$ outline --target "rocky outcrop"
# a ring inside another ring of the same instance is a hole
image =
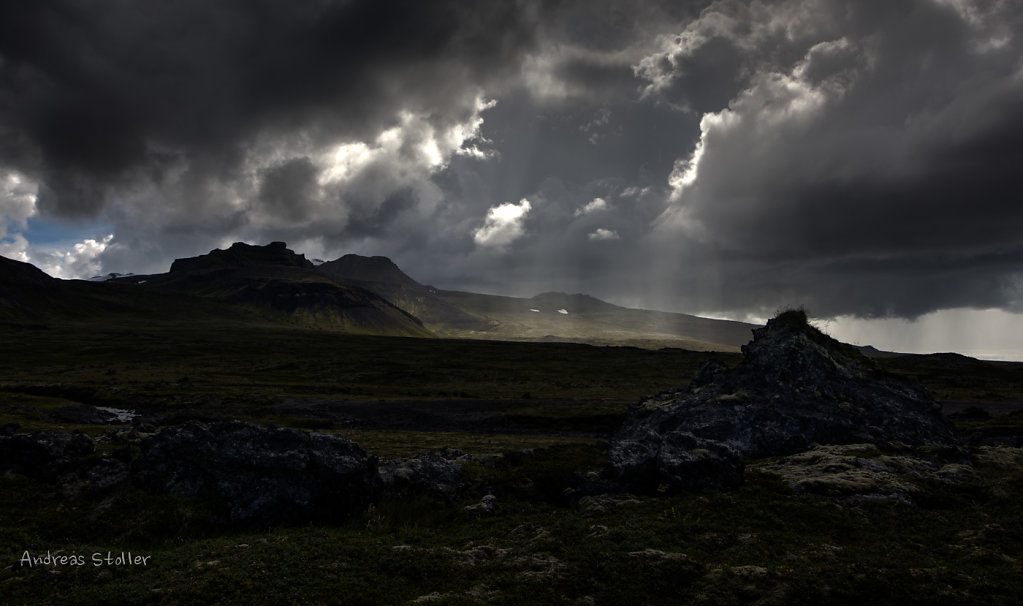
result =
[[[82,465],[83,459],[95,452],[95,444],[89,436],[79,431],[67,432],[44,430],[30,434],[18,433],[13,429],[5,435],[0,435],[0,472],[11,472],[18,473],[41,480],[53,480],[59,476],[75,470]]]
[[[94,440],[81,431],[67,432],[43,430],[30,434],[17,433],[17,427],[6,426],[0,429],[0,473],[15,473],[53,484],[62,497],[72,499],[86,495],[94,495],[106,492],[128,479],[128,466],[121,460],[96,456],[96,448]]]
[[[473,486],[461,468],[468,460],[487,465],[488,461],[451,449],[381,463],[345,437],[290,429],[268,428],[241,422],[200,422],[194,420],[153,433],[141,432],[134,427],[107,431],[97,441],[137,446],[115,449],[115,459],[95,456],[97,442],[82,432],[40,431],[30,435],[18,432],[17,424],[0,426],[0,473],[17,473],[54,485],[61,496],[71,499],[104,493],[129,480],[147,490],[184,497],[207,504],[216,523],[258,528],[272,525],[341,521],[363,512],[371,502],[424,496],[446,505],[454,504],[470,493]],[[132,460],[132,449],[139,454]]]
[[[139,457],[134,461],[132,472],[136,482],[145,488],[204,500],[211,505],[215,517],[220,521],[237,525],[263,527],[273,524],[342,520],[362,512],[376,493],[379,483],[375,461],[358,445],[343,437],[277,428],[265,428],[241,422],[206,424],[193,422],[163,430],[141,441]]]
[[[705,364],[688,387],[651,397],[634,406],[609,446],[612,466],[619,479],[630,484],[649,485],[652,476],[679,488],[725,485],[724,479],[734,480],[734,474],[721,475],[726,448],[746,457],[782,456],[804,451],[813,444],[894,443],[910,445],[949,445],[955,442],[952,426],[941,416],[940,406],[922,387],[883,372],[851,346],[836,341],[810,325],[803,311],[788,311],[769,321],[765,327],[754,330],[754,339],[743,348],[744,358],[734,370],[713,362]],[[679,473],[670,471],[679,451],[688,450],[706,461],[675,466]],[[707,478],[694,477],[703,468],[714,469]]]
[[[660,489],[693,490],[708,488],[727,488],[741,485],[743,477],[743,458],[735,449],[724,443],[701,438],[687,432],[675,430],[662,434],[650,430],[644,433],[618,439],[609,451],[610,464],[622,477],[627,479],[631,489],[643,492],[649,492]]]
[[[274,266],[297,267],[311,269],[315,266],[301,254],[297,254],[290,250],[284,242],[272,242],[265,246],[256,246],[236,241],[230,248],[224,250],[216,249],[207,254],[194,257],[177,259],[172,263],[170,273],[177,273],[191,271],[203,271],[222,268],[240,268],[252,266]]]

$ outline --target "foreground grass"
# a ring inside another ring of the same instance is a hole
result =
[[[498,509],[490,516],[427,500],[380,503],[346,525],[271,529],[259,534],[203,527],[201,510],[190,504],[127,490],[94,502],[61,505],[42,486],[16,476],[2,479],[2,562],[16,562],[24,551],[85,555],[89,565],[0,571],[0,589],[7,603],[283,603],[396,604],[416,601],[434,603],[562,604],[683,603],[728,604],[902,603],[919,604],[1014,603],[1023,588],[1023,523],[1017,507],[1023,484],[1019,449],[989,449],[974,482],[933,495],[926,506],[887,502],[842,506],[822,497],[795,497],[773,476],[752,471],[742,489],[726,492],[638,497],[629,495],[569,505],[558,497],[572,471],[601,465],[603,454],[598,446],[566,445],[506,459],[496,467],[470,470],[498,494]],[[149,565],[132,567],[92,566],[91,554],[126,551],[151,556]]]
[[[422,432],[391,430],[346,430],[336,432],[356,442],[369,453],[383,459],[408,457],[425,452],[437,452],[449,447],[483,457],[499,455],[511,451],[540,449],[560,445],[582,445],[599,443],[596,439],[523,434],[476,434],[457,432]]]
[[[601,428],[639,397],[685,384],[702,362],[712,356],[734,365],[737,355],[562,344],[505,343],[365,337],[295,329],[160,324],[82,325],[18,326],[0,329],[0,351],[17,351],[0,370],[0,423],[19,423],[20,431],[81,429],[98,436],[110,427],[53,421],[52,411],[84,403],[252,421],[346,434],[376,456],[387,458],[452,447],[482,456],[508,452],[495,466],[469,465],[473,485],[498,495],[498,507],[492,516],[465,509],[473,500],[452,504],[418,500],[379,503],[345,525],[278,528],[256,533],[210,526],[204,506],[126,487],[90,498],[68,499],[49,486],[13,474],[0,477],[0,601],[7,603],[188,603],[497,604],[798,604],[803,603],[1014,604],[1023,592],[1023,460],[1017,448],[983,449],[974,480],[936,490],[920,505],[883,501],[844,506],[824,497],[796,497],[775,477],[751,467],[741,489],[703,494],[605,497],[571,504],[562,496],[574,473],[603,467],[606,456],[598,438],[558,435],[569,428]],[[521,430],[516,433],[342,428],[322,420],[277,412],[277,403],[300,399],[477,401]],[[1020,365],[980,366],[949,360],[915,358],[881,364],[958,399],[1007,399],[1020,392]],[[961,429],[982,435],[1023,434],[1023,416],[959,419]],[[33,555],[81,555],[85,566],[15,567],[27,549]],[[93,566],[92,555],[124,552],[150,557],[147,566]]]

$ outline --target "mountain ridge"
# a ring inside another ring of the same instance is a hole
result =
[[[226,250],[216,249],[207,254],[176,260],[167,273],[125,276],[99,282],[54,279],[32,265],[4,259],[0,266],[0,316],[38,321],[127,320],[174,322],[194,322],[201,321],[290,325],[352,333],[415,337],[434,337],[419,320],[369,290],[337,283],[316,271],[314,265],[279,241],[263,246],[236,243]]]
[[[6,259],[0,270],[0,310],[6,315],[80,319],[121,314],[127,317],[211,316],[239,321],[282,322],[341,331],[409,336],[529,341],[565,341],[604,345],[629,345],[649,348],[674,347],[695,350],[737,351],[755,325],[671,313],[624,308],[581,293],[544,292],[528,299],[441,289],[416,282],[387,257],[349,254],[317,266],[279,241],[262,246],[239,243],[201,255],[176,259],[167,273],[144,275],[125,274],[102,281],[58,280],[29,264]]]
[[[264,246],[252,245],[238,242],[225,250],[216,249],[205,255],[176,260],[168,273],[146,277],[145,284],[154,289],[185,292],[224,300],[241,305],[273,310],[301,324],[344,331],[426,337],[433,336],[420,320],[369,289],[337,283],[318,270],[304,255],[295,253],[283,242],[272,242]]]
[[[624,308],[583,293],[544,292],[529,298],[485,294],[443,289],[422,284],[407,275],[388,257],[347,254],[334,261],[329,261],[317,267],[321,272],[342,283],[360,286],[371,290],[422,320],[425,326],[440,336],[458,338],[541,341],[569,341],[603,345],[636,345],[653,348],[668,346],[699,350],[736,351],[746,342],[756,325],[724,320],[716,320],[685,314]]]
[[[525,341],[554,341],[653,348],[670,347],[694,350],[739,351],[757,325],[678,313],[625,308],[583,293],[545,292],[526,298],[447,290],[418,283],[388,257],[350,254],[317,265],[287,247],[285,242],[275,241],[262,246],[238,242],[225,249],[215,249],[203,255],[176,259],[166,274],[124,275],[100,282],[55,280],[31,265],[9,260],[3,265],[13,278],[0,282],[0,306],[7,314],[37,311],[43,315],[79,317],[112,313],[115,308],[130,314],[152,315],[151,306],[173,314],[175,306],[209,310],[214,304],[218,316],[231,316],[236,309],[244,317],[336,330],[410,336]],[[10,283],[21,284],[12,290]]]

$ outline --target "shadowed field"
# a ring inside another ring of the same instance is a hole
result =
[[[686,383],[704,360],[713,358],[733,366],[739,355],[579,345],[372,337],[283,328],[153,322],[116,325],[65,324],[4,326],[0,332],[0,424],[17,423],[20,431],[81,429],[96,437],[127,426],[90,417],[95,406],[135,411],[155,427],[191,420],[239,419],[346,435],[382,459],[453,447],[478,456],[505,455],[464,467],[470,482],[497,497],[493,513],[471,508],[479,497],[450,505],[425,499],[384,500],[345,524],[272,528],[260,533],[212,526],[203,504],[123,486],[99,495],[68,497],[49,484],[11,473],[0,479],[0,591],[8,602],[193,603],[226,602],[383,604],[404,603],[474,604],[765,603],[1013,603],[1023,589],[1023,523],[1017,505],[1023,493],[1022,450],[1004,445],[972,446],[973,474],[954,484],[922,480],[911,502],[889,499],[853,501],[829,493],[797,494],[771,470],[777,461],[750,461],[742,488],[726,491],[638,496],[615,494],[566,500],[565,491],[579,472],[598,471],[607,463],[604,443],[632,401]],[[1011,437],[1023,434],[1023,416],[1010,414],[1020,391],[1021,365],[962,362],[959,358],[913,357],[879,361],[887,370],[919,379],[938,396],[955,400],[958,426],[970,435]],[[85,556],[84,566],[17,566],[25,552]],[[92,566],[92,555],[123,552],[151,556],[146,566]],[[135,446],[103,441],[94,456],[132,457]]]

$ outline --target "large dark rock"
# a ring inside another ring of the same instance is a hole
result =
[[[0,473],[18,473],[53,485],[64,499],[107,492],[128,479],[128,466],[123,462],[115,459],[94,457],[96,451],[95,442],[86,434],[80,431],[68,432],[42,430],[30,435],[13,432],[0,432]]]
[[[66,432],[43,430],[32,434],[12,433],[8,435],[0,435],[0,472],[14,472],[42,480],[53,480],[59,476],[83,466],[86,458],[95,451],[95,444],[89,436],[79,431]]]
[[[616,469],[631,489],[640,492],[649,492],[660,489],[687,490],[736,487],[742,483],[744,466],[742,457],[736,450],[724,443],[700,438],[690,433],[674,430],[662,435],[651,430],[641,435],[636,434],[628,438],[617,439],[609,450],[609,457],[612,468]]]
[[[955,443],[953,428],[941,414],[939,404],[920,386],[881,371],[853,347],[834,340],[810,325],[802,311],[788,311],[771,320],[765,327],[754,330],[754,340],[743,348],[744,358],[736,368],[730,370],[717,363],[706,363],[687,388],[660,394],[634,405],[610,446],[613,468],[625,481],[639,477],[637,470],[659,469],[662,449],[678,449],[668,437],[678,432],[726,445],[747,458],[794,454],[805,450],[813,444],[896,443],[911,445],[947,445]]]
[[[168,428],[141,441],[139,455],[132,468],[135,481],[146,488],[204,500],[212,507],[219,521],[237,525],[263,527],[275,524],[302,523],[310,521],[340,521],[362,512],[375,495],[379,485],[375,459],[368,456],[362,448],[344,437],[310,433],[292,429],[266,428],[240,422],[206,424],[192,422]]]

